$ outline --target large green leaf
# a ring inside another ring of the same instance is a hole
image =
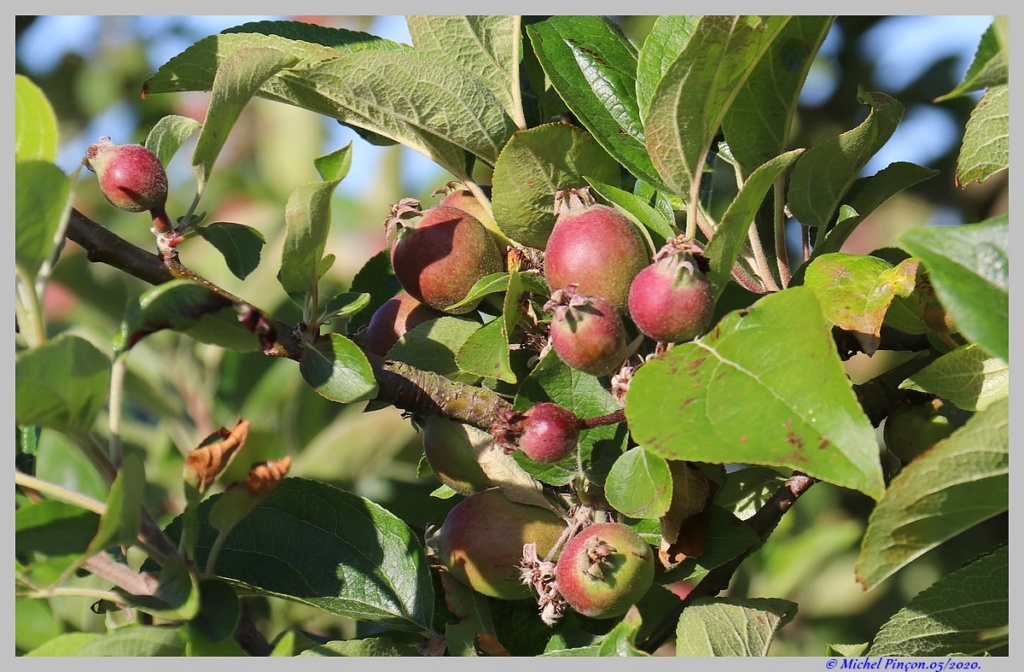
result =
[[[808,149],[794,167],[788,191],[788,203],[791,211],[802,225],[823,229],[827,227],[840,204],[870,158],[888,141],[902,117],[904,108],[898,101],[880,93],[870,92],[860,101],[870,106],[869,115],[859,126]]]
[[[796,615],[797,607],[795,603],[780,599],[723,599],[701,598],[696,600],[684,610],[678,623],[676,641],[676,655],[691,657],[746,656],[767,656],[776,632]]]
[[[377,386],[372,369],[363,351],[349,339],[339,334],[332,333],[323,336],[315,343],[305,348],[299,362],[300,373],[305,381],[322,396],[330,400],[342,403],[371,399],[377,394]]]
[[[213,80],[209,106],[197,142],[192,162],[197,177],[199,193],[204,191],[215,161],[226,141],[229,133],[245,106],[269,78],[282,69],[295,65],[300,58],[268,47],[241,48],[229,56],[220,64]]]
[[[912,389],[933,394],[949,401],[959,408],[972,411],[984,410],[994,402],[1009,396],[1009,366],[998,357],[992,356],[976,344],[970,343],[945,354],[907,379],[900,385],[900,389]]]
[[[142,95],[186,91],[205,91],[211,89],[219,65],[232,54],[241,49],[267,47],[286,53],[301,59],[316,60],[367,49],[398,50],[410,50],[410,47],[362,32],[318,26],[307,23],[291,21],[263,21],[243,24],[200,40],[161,66],[155,74],[144,82]],[[274,77],[262,87],[260,95],[283,102],[292,102],[279,77]]]
[[[362,658],[379,657],[415,657],[424,655],[419,647],[423,643],[422,639],[402,633],[388,633],[380,636],[349,640],[333,640],[304,650],[297,655],[301,657],[358,657]]]
[[[636,96],[637,53],[635,48],[610,19],[598,16],[555,16],[527,27],[538,58],[552,84],[568,107],[606,151],[637,177],[657,184],[658,176],[645,149],[645,138]]]
[[[186,655],[186,647],[181,629],[176,627],[156,626],[127,625],[106,634],[88,633],[66,633],[25,655],[48,657],[137,657],[144,658],[161,656],[171,656],[178,657]]]
[[[619,168],[587,131],[569,125],[556,123],[543,125],[515,133],[499,155],[493,174],[493,213],[498,226],[509,238],[525,245],[544,249],[555,222],[555,192],[560,189],[584,187],[586,183],[584,175],[615,185],[619,180]]]
[[[288,79],[289,88],[298,96],[303,106],[403,143],[431,158],[460,178],[468,177],[464,158],[456,148],[466,151],[493,165],[503,147],[516,129],[515,124],[483,81],[451,61],[438,57],[403,51],[363,51],[296,68]]]
[[[18,355],[15,365],[15,415],[17,424],[91,431],[95,419],[106,403],[110,377],[110,359],[87,340],[75,335],[63,334],[42,345]]]
[[[626,414],[634,439],[648,450],[668,459],[718,463],[734,462],[788,467],[840,486],[856,489],[878,500],[884,492],[874,429],[858,404],[831,337],[831,327],[811,289],[796,287],[763,297],[749,308],[727,314],[706,337],[675,347],[637,369],[626,398]]]
[[[899,245],[924,262],[937,298],[956,324],[960,332],[992,353],[1009,362],[1009,240],[1008,217],[1004,215],[975,224],[953,227],[910,229],[899,238]]]
[[[715,300],[719,297],[731,278],[732,269],[740,253],[756,214],[767,192],[771,188],[775,181],[802,153],[803,149],[797,149],[775,157],[757,168],[744,183],[723,216],[705,251],[710,265],[709,278],[713,284]]]
[[[981,182],[993,174],[1007,168],[1009,163],[1009,84],[991,87],[982,97],[973,111],[967,123],[957,166],[957,184],[962,187],[976,181]]]
[[[636,94],[640,117],[642,121],[646,120],[651,99],[658,84],[668,67],[681,53],[690,39],[701,17],[692,15],[662,15],[656,19],[639,52],[636,76]]]
[[[914,598],[881,627],[867,654],[873,656],[936,657],[954,655],[979,656],[1009,644],[1009,549],[1006,545],[985,554],[958,570],[944,576]]]
[[[521,54],[521,17],[506,15],[435,15],[431,16],[407,16],[406,19],[414,47],[418,52],[452,60],[481,79],[494,95],[510,118],[517,121],[517,126],[525,128],[521,99],[519,66]]]
[[[15,168],[15,260],[18,268],[30,277],[34,277],[46,259],[50,257],[56,245],[55,236],[64,218],[71,187],[69,179],[56,165],[42,160],[17,161]]]
[[[431,633],[434,604],[434,595],[426,558],[416,534],[402,521],[373,502],[321,482],[287,477],[254,511],[231,531],[216,562],[216,574],[259,594],[274,596],[313,606],[335,615],[373,622],[401,630]],[[206,523],[216,496],[199,506],[201,529],[196,548],[197,564],[203,566],[217,533]],[[181,525],[180,517],[167,530],[176,539]]]
[[[57,118],[49,101],[41,89],[27,77],[16,73],[15,84],[15,161],[35,160],[53,162],[56,158],[58,138]]]
[[[1009,16],[996,16],[994,21],[983,34],[974,58],[963,79],[952,91],[935,99],[935,102],[941,102],[964,95],[970,92],[993,86],[1008,84]]]
[[[893,480],[884,497],[872,512],[857,563],[857,577],[869,590],[935,546],[982,521],[1007,510],[1009,502],[1009,399],[1004,398],[975,415],[962,427],[908,464]]]
[[[706,16],[701,18],[684,49],[665,71],[653,94],[645,123],[647,152],[664,183],[676,196],[690,200],[693,186],[699,183],[709,149],[726,113],[748,76],[790,17]]]
[[[801,90],[816,53],[829,31],[833,18],[828,16],[794,16],[782,29],[759,61],[743,87],[738,92],[723,121],[723,129],[733,155],[748,174],[786,149]]]

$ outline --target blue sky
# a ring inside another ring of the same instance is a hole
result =
[[[876,79],[884,91],[899,91],[940,58],[955,57],[959,73],[967,70],[981,35],[991,22],[992,16],[889,16],[864,36],[857,48],[875,57]],[[897,159],[927,165],[946,152],[961,134],[954,117],[940,106],[910,106],[893,137],[865,168],[864,174],[871,175]],[[101,20],[95,16],[47,16],[39,18],[17,43],[17,53],[30,74],[44,74],[54,68],[65,54],[72,51],[88,58],[100,42]],[[149,67],[153,70],[200,38],[246,21],[281,17],[235,16],[150,16],[124,17],[125,29],[146,42]],[[100,135],[127,136],[136,122],[129,107],[115,105],[101,113],[77,139],[64,139],[58,164],[69,173],[79,161],[86,147]],[[384,150],[359,140],[353,131],[325,119],[329,136],[323,151],[330,151],[355,139],[354,168],[340,186],[341,192],[358,193],[366,186],[360,183],[361,175],[369,179],[375,170],[358,170],[359,165],[374,166]],[[821,66],[813,70],[802,101],[812,105],[828,97],[834,85],[827,63],[845,37],[835,29],[820,52]],[[430,161],[410,150],[404,150],[403,175],[412,189],[437,181],[440,170]],[[402,16],[378,16],[369,31],[395,41],[410,42]],[[172,21],[176,30],[168,30]]]

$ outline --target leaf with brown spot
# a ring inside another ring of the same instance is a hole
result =
[[[764,296],[744,312],[731,312],[722,318],[717,331],[689,343],[680,344],[637,368],[624,402],[628,426],[633,439],[649,451],[666,459],[723,464],[731,462],[791,468],[841,487],[853,488],[877,500],[885,492],[874,429],[857,400],[837,351],[829,323],[813,290],[807,287],[793,287]],[[803,447],[795,451],[789,434],[799,437]],[[681,373],[697,359],[705,360],[686,374]],[[831,443],[831,450],[816,450],[825,439]]]

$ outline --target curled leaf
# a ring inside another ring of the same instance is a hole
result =
[[[184,479],[201,493],[205,492],[221,473],[226,470],[234,456],[244,446],[250,424],[249,420],[239,420],[235,427],[230,430],[222,428],[215,432],[187,456],[184,468]]]

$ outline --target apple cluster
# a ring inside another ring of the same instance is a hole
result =
[[[442,316],[494,311],[469,294],[480,279],[505,270],[506,259],[543,260],[529,267],[540,271],[550,291],[535,306],[544,317],[533,319],[534,332],[568,367],[602,379],[620,371],[646,339],[661,344],[685,342],[701,335],[710,325],[714,298],[698,247],[682,238],[670,240],[655,254],[637,226],[615,208],[595,202],[588,189],[563,189],[553,195],[555,222],[543,251],[511,247],[504,253],[499,245],[506,242],[476,195],[453,184],[439,204],[424,210],[416,199],[404,199],[393,206],[386,222],[392,267],[403,290],[376,310],[362,335],[362,347],[382,357],[413,327]],[[576,454],[584,424],[571,409],[543,400],[527,409],[507,412],[486,431],[445,418],[431,417],[422,422],[424,459],[444,484],[465,498],[453,507],[440,527],[427,535],[430,555],[447,574],[485,596],[501,599],[525,599],[536,593],[553,595],[554,612],[568,607],[592,619],[618,617],[643,596],[653,582],[654,562],[652,548],[626,524],[589,520],[582,525],[543,507],[512,501],[482,466],[482,455],[492,444],[538,464],[555,464]],[[537,560],[525,570],[524,545]],[[574,493],[562,493],[571,507]],[[534,576],[532,592],[524,575]],[[535,316],[536,309],[526,309],[523,316]]]

